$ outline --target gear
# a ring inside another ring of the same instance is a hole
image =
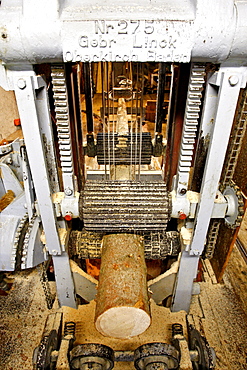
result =
[[[14,269],[16,270],[20,270],[21,268],[21,261],[23,250],[23,245],[25,237],[26,232],[28,227],[28,213],[26,213],[20,221],[16,230],[14,240],[12,254],[12,259],[13,263],[12,264]]]
[[[193,361],[192,359],[193,369],[196,370],[211,370],[215,368],[215,353],[213,349],[209,345],[205,337],[202,336],[199,331],[194,328],[190,326],[189,334],[190,350],[195,351],[197,355],[195,357]]]
[[[234,229],[239,226],[240,226],[244,213],[244,201],[242,193],[239,187],[232,181],[231,180],[230,185],[226,186],[223,192],[223,195],[227,198],[228,202],[228,214],[230,214],[225,217],[225,224],[229,227],[233,229]]]
[[[39,346],[35,352],[33,360],[35,370],[50,370],[54,368],[51,359],[52,351],[57,350],[58,344],[58,338],[56,330],[51,330],[49,334],[49,335],[44,336],[41,341]]]
[[[28,250],[29,243],[30,237],[32,231],[33,225],[34,227],[35,222],[39,222],[39,219],[35,213],[32,218],[29,221],[28,227],[27,227],[25,235],[23,242],[23,248],[21,262],[22,260],[21,266],[24,270],[26,267],[26,262]]]

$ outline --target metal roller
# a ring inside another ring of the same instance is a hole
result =
[[[84,222],[85,229],[91,231],[106,232],[159,231],[165,230],[169,216],[169,201],[165,183],[161,182],[146,182],[144,183],[136,181],[87,181],[81,195],[80,215]]]

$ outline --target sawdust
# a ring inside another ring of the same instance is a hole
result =
[[[239,251],[235,245],[234,247],[231,256],[231,257],[226,270],[227,274],[236,294],[244,311],[247,312],[247,266]]]
[[[9,275],[15,277],[14,285],[8,296],[0,298],[0,370],[14,370],[18,369],[33,370],[32,360],[33,350],[40,342],[46,318],[50,312],[55,312],[58,308],[57,303],[51,311],[47,310],[44,296],[37,272],[33,270]],[[206,337],[210,345],[215,348],[217,359],[216,370],[247,370],[247,364],[246,360],[247,354],[247,317],[236,295],[229,279],[229,275],[225,273],[224,284],[214,284],[209,276],[204,283],[200,283],[201,289],[201,296],[193,296],[191,310],[196,326]],[[126,340],[117,340],[105,337],[96,331],[93,320],[94,320],[95,303],[93,300],[90,304],[81,306],[78,310],[63,308],[64,316],[64,321],[72,320],[76,322],[76,344],[93,342],[107,344],[115,350],[132,350],[144,343],[160,341],[170,343],[172,334],[171,329],[172,323],[178,322],[183,324],[186,335],[185,312],[172,313],[166,308],[151,304],[152,324],[142,335]],[[130,370],[135,368],[133,363],[116,362],[114,369]]]
[[[183,311],[176,313],[171,313],[168,308],[158,306],[151,300],[151,310],[152,322],[149,328],[143,333],[130,339],[117,339],[106,337],[101,334],[95,329],[94,322],[94,315],[96,302],[92,301],[89,305],[80,306],[78,310],[72,309],[67,307],[63,308],[64,317],[64,321],[69,321],[72,317],[74,322],[76,322],[76,341],[73,345],[77,345],[83,343],[97,343],[109,346],[116,351],[134,350],[144,343],[156,342],[171,343],[172,333],[172,323],[181,323],[184,328],[184,334],[187,336],[185,312]],[[134,369],[134,363],[116,362],[114,368],[115,370]]]
[[[13,287],[8,296],[0,296],[0,370],[17,370],[15,369],[29,370],[33,370],[32,357],[34,348],[39,344],[48,312],[43,293],[37,272],[34,270],[9,275],[15,277]]]
[[[13,191],[11,190],[7,190],[6,194],[3,195],[0,200],[0,212],[1,212],[12,202],[15,197],[15,195]]]
[[[240,303],[229,280],[227,273],[224,274],[224,284],[212,284],[211,281],[200,283],[201,291],[200,296],[193,296],[190,313],[193,314],[197,329],[207,338],[209,345],[215,349],[216,355],[216,370],[225,370],[229,369],[240,370],[247,370],[247,339],[246,335],[247,329],[247,316]]]

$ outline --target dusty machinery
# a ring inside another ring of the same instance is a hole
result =
[[[0,268],[2,272],[39,267],[48,305],[53,306],[45,269],[52,263],[60,305],[75,308],[85,306],[96,298],[95,324],[98,331],[105,336],[122,339],[134,337],[144,332],[150,325],[150,294],[156,305],[166,305],[173,312],[184,310],[188,312],[200,258],[212,258],[219,279],[244,211],[245,175],[241,162],[246,155],[243,144],[246,140],[246,29],[247,1],[207,1],[197,0],[142,2],[141,4],[82,2],[75,0],[30,1],[2,0],[0,6],[0,29],[1,87],[15,92],[24,138],[0,147],[0,195],[5,205],[0,215]],[[181,325],[173,325],[173,345],[160,342],[142,344],[133,351],[118,352],[103,344],[83,343],[73,347],[75,328],[73,323],[66,323],[62,341],[57,341],[62,316],[58,313],[49,318],[42,340],[34,355],[36,369],[112,369],[114,361],[133,360],[137,369],[190,369],[192,365],[183,365],[181,358],[188,357],[196,369],[213,369],[213,352],[198,332],[189,325],[190,344],[188,349]],[[159,272],[147,281],[146,261],[159,261]],[[101,260],[99,282],[89,274],[88,265]],[[217,247],[223,239],[227,247],[223,256]],[[150,100],[155,107],[153,118],[147,114]]]

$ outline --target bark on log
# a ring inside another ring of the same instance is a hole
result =
[[[144,255],[144,247],[141,237],[137,235],[127,234],[113,234],[104,236],[102,250],[101,267],[99,279],[98,291],[96,301],[95,324],[97,330],[103,335],[118,338],[126,339],[143,333],[149,326],[151,321],[146,278],[146,267]]]

